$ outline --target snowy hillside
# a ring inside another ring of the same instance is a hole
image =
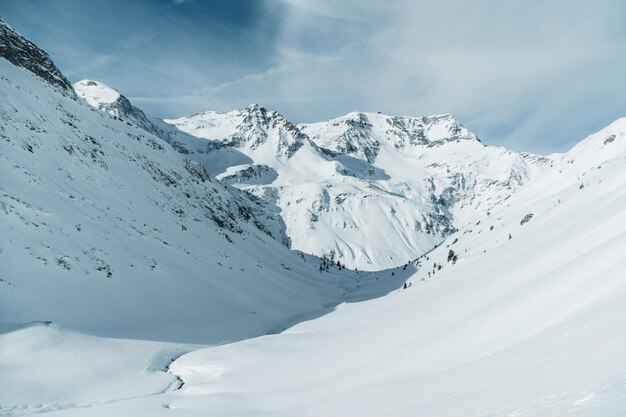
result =
[[[0,20],[0,365],[0,416],[43,414],[52,417],[220,416],[227,417],[533,416],[622,417],[626,408],[626,221],[626,117],[579,142],[571,151],[546,158],[485,145],[450,116],[398,117],[356,112],[330,121],[296,126],[277,113],[255,105],[225,114],[211,112],[166,122],[145,114],[120,93],[97,81],[83,80],[72,86],[45,52]]]
[[[128,99],[116,90],[100,82],[89,80],[82,80],[73,85],[74,89],[79,96],[92,106],[128,124],[137,126],[167,142],[175,150],[189,159],[198,163],[210,171],[213,163],[212,159],[208,157],[210,153],[206,140],[189,135],[183,132],[159,119],[147,115],[140,109],[132,105]],[[286,234],[285,225],[275,206],[233,187],[229,187],[229,192],[235,196],[251,215],[254,223],[268,234],[289,247],[289,239]]]
[[[94,338],[43,325],[21,328],[0,336],[0,365],[8,388],[0,397],[9,416],[46,411],[52,416],[214,415],[219,416],[358,416],[405,415],[452,417],[469,415],[588,416],[619,417],[625,408],[626,368],[625,295],[626,206],[626,123],[623,119],[591,136],[555,162],[555,167],[533,181],[478,222],[459,230],[434,250],[395,274],[409,273],[408,286],[373,301],[340,305],[334,312],[275,334],[202,350],[198,346]],[[109,371],[106,377],[90,358],[96,357]],[[25,388],[35,383],[43,387],[36,396]],[[63,377],[71,381],[66,390],[58,386]],[[60,367],[50,368],[48,361],[59,361]],[[165,372],[169,360],[182,354]]]
[[[125,401],[95,409],[94,415],[130,415],[138,408],[156,416],[174,413],[181,415],[256,416],[357,416],[406,415],[453,417],[470,415],[509,416],[621,416],[626,408],[626,333],[622,324],[626,318],[625,282],[626,212],[626,122],[622,119],[582,142],[556,162],[556,166],[478,222],[451,235],[443,245],[418,260],[417,270],[408,281],[412,285],[376,300],[340,306],[338,310],[315,320],[302,323],[282,333],[184,354],[169,369],[184,382],[181,389],[156,396]]]
[[[0,68],[0,165],[3,174],[0,184],[0,321],[7,323],[25,323],[33,321],[52,321],[64,327],[109,336],[215,343],[263,334],[279,329],[303,314],[317,315],[350,297],[365,297],[357,292],[358,279],[371,279],[347,270],[320,273],[320,260],[292,252],[270,236],[265,226],[269,219],[256,217],[264,208],[234,194],[206,173],[203,167],[147,131],[120,119],[121,113],[111,115],[90,108],[67,84],[57,82],[61,76],[44,53],[2,23],[0,27],[11,43],[3,44]],[[374,293],[387,292],[400,283],[390,281],[379,285]],[[25,65],[16,66],[5,58],[17,54]],[[121,102],[119,96],[101,94],[114,104]]]
[[[460,227],[483,216],[522,185],[550,166],[550,159],[485,145],[449,115],[420,117],[394,117],[371,113],[354,113],[326,122],[295,126],[279,114],[256,105],[228,113],[208,112],[167,122],[192,135],[210,140],[204,166],[219,179],[244,190],[275,206],[284,221],[292,248],[316,255],[333,254],[349,267],[370,270],[397,266],[429,250]]]

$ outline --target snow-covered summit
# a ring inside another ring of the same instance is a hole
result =
[[[128,99],[118,91],[99,81],[89,80],[85,79],[73,84],[73,87],[79,97],[83,98],[88,104],[95,108],[105,112],[116,118],[131,122],[153,133],[154,127],[148,116],[140,109],[132,105]]]
[[[420,117],[400,116],[389,116],[378,113],[353,112],[343,116],[322,122],[297,125],[299,128],[321,147],[343,154],[351,154],[366,160],[371,163],[375,161],[382,141],[388,141],[394,146],[399,149],[409,146],[422,146],[429,147],[440,146],[449,142],[470,141],[480,142],[477,136],[464,127],[449,114],[433,115]]]
[[[101,109],[106,109],[106,106],[110,106],[120,99],[121,95],[118,91],[101,82],[84,79],[73,84],[73,86],[78,95],[87,101],[92,106]]]
[[[265,108],[257,104],[252,104],[241,109],[225,113],[214,112],[210,111],[187,117],[176,119],[166,119],[165,121],[192,135],[217,141],[214,145],[218,147],[224,146],[254,150],[260,149],[278,157],[290,158],[301,148],[307,139],[297,127],[276,111],[269,111]]]

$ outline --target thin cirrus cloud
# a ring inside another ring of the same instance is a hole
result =
[[[626,72],[625,35],[619,20],[625,10],[620,2],[602,1],[592,4],[580,1],[511,2],[483,1],[476,2],[399,0],[391,3],[367,0],[281,0],[283,8],[274,45],[272,65],[216,84],[200,86],[175,99],[199,110],[210,108],[227,109],[255,102],[277,109],[294,121],[315,121],[357,110],[414,115],[450,112],[489,143],[540,153],[563,151],[588,134],[626,113],[626,85],[620,82],[621,74]]]
[[[620,82],[626,70],[626,32],[621,21],[626,5],[620,1],[547,0],[542,2],[481,0],[471,2],[444,0],[264,0],[198,1],[188,0],[83,2],[78,0],[26,0],[19,2],[0,0],[6,20],[43,45],[70,79],[95,78],[116,87],[149,112],[165,118],[208,110],[225,111],[255,102],[278,110],[295,122],[322,120],[357,110],[412,115],[451,113],[488,143],[541,153],[565,150],[575,142],[626,113],[626,83]]]
[[[622,73],[626,73],[625,34],[620,20],[626,10],[621,2],[603,1],[591,3],[580,1],[509,2],[489,1],[468,2],[402,0],[391,2],[359,0],[285,0],[289,7],[278,42],[280,57],[274,71],[265,72],[263,84],[286,99],[290,97],[331,97],[326,100],[285,105],[285,112],[312,120],[331,116],[358,109],[397,114],[451,113],[489,142],[506,145],[518,149],[545,153],[564,150],[586,135],[626,113],[626,84],[620,81]],[[245,90],[252,89],[252,83],[246,83]]]

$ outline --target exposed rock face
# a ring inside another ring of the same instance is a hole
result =
[[[16,66],[26,69],[51,84],[61,88],[67,94],[75,95],[71,84],[63,75],[54,64],[46,52],[24,37],[11,28],[7,23],[0,19],[0,56]]]

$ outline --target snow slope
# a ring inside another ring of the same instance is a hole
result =
[[[458,227],[442,244],[407,265],[374,273],[348,271],[286,248],[266,228],[268,207],[232,190],[227,184],[249,184],[250,193],[272,193],[280,209],[280,194],[289,184],[288,171],[297,179],[340,164],[361,175],[383,176],[383,168],[367,162],[369,150],[330,150],[260,108],[255,110],[266,138],[254,132],[238,147],[195,139],[148,117],[143,127],[114,112],[119,104],[99,112],[80,99],[45,53],[0,22],[0,323],[0,415],[15,416],[44,413],[50,416],[417,416],[622,416],[626,407],[626,303],[626,255],[626,119],[620,119],[549,162],[521,155],[530,173],[516,192],[490,195],[489,211]],[[446,153],[459,165],[464,147],[479,149],[469,133],[448,140],[455,124],[443,115],[442,128],[423,125],[428,141],[418,153],[453,145]],[[462,194],[446,215],[458,212],[485,200]],[[486,157],[479,165],[486,178],[508,165]],[[220,183],[206,173],[216,150],[222,158]],[[373,161],[384,161],[385,145],[380,145]],[[283,187],[258,187],[284,180]],[[369,177],[368,186],[385,187]],[[375,225],[386,217],[370,217]],[[368,144],[373,134],[358,144]]]
[[[70,332],[48,323],[34,323],[27,325],[6,327],[0,336],[0,415],[23,415],[44,413],[66,409],[77,409],[84,412],[94,404],[103,405],[112,401],[159,394],[179,387],[180,383],[174,376],[165,372],[170,362],[181,354],[199,347],[159,342],[103,338]]]
[[[302,316],[317,316],[349,297],[366,297],[356,289],[361,276],[351,271],[319,272],[320,259],[292,252],[270,236],[263,219],[256,216],[263,208],[235,194],[207,174],[203,167],[149,132],[117,116],[94,110],[75,94],[71,86],[56,82],[60,74],[42,51],[0,21],[0,27],[12,42],[0,58],[0,236],[0,321],[19,324],[35,321],[53,321],[63,328],[105,336],[184,342],[217,343],[245,338],[282,329]],[[382,283],[373,293],[387,292],[399,284],[398,280]],[[20,53],[22,66],[13,65],[5,56]],[[49,76],[41,74],[41,67],[50,72]]]
[[[449,417],[464,416],[621,416],[626,408],[626,333],[623,326],[626,315],[624,271],[625,267],[626,219],[626,118],[589,137],[555,162],[555,168],[537,178],[479,222],[453,233],[443,244],[408,267],[410,287],[367,302],[344,304],[328,315],[299,324],[282,333],[194,351],[178,358],[168,369],[184,383],[178,389],[105,403],[90,403],[87,408],[70,407],[50,412],[51,416],[105,415],[252,416],[374,416],[409,415]],[[106,393],[116,385],[102,387]]]
[[[90,105],[128,124],[137,126],[167,142],[175,150],[189,159],[202,165],[206,170],[211,171],[215,161],[209,157],[210,150],[206,141],[185,133],[159,119],[147,115],[140,109],[132,105],[127,98],[114,89],[101,82],[90,80],[83,80],[73,84],[74,91]],[[289,247],[290,243],[286,233],[286,227],[280,215],[273,205],[230,186],[229,193],[234,194],[246,207],[254,218],[255,224],[277,240]]]
[[[211,140],[203,155],[205,167],[220,180],[242,189],[275,207],[286,225],[286,232],[292,248],[316,255],[333,254],[349,267],[370,270],[394,267],[426,252],[460,227],[479,218],[525,183],[549,167],[550,159],[485,145],[449,115],[414,117],[394,117],[371,113],[353,113],[325,122],[295,126],[279,114],[255,104],[243,109],[225,113],[208,112],[167,122],[192,135]]]
[[[555,168],[536,179],[478,223],[462,229],[448,238],[445,243],[417,261],[418,269],[409,280],[412,286],[372,301],[343,305],[326,316],[296,325],[285,332],[187,353],[173,363],[169,370],[185,382],[181,389],[154,397],[126,401],[93,410],[93,415],[132,415],[140,410],[151,415],[214,416],[416,416],[622,416],[626,406],[626,332],[623,325],[626,315],[626,283],[624,279],[626,232],[626,118],[593,135],[555,162]],[[73,416],[76,412],[63,412],[52,415]]]

